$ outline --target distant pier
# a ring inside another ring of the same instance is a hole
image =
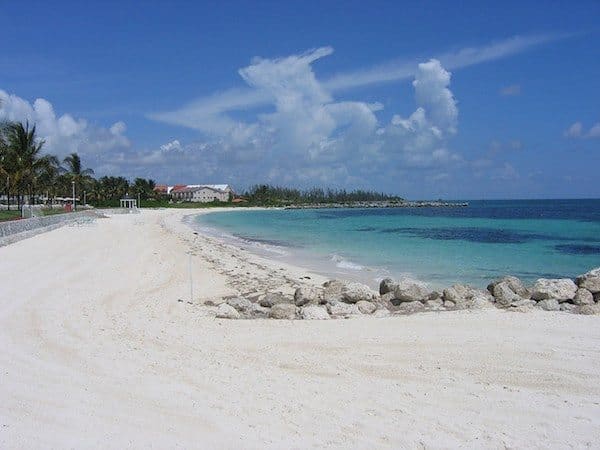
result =
[[[287,206],[283,209],[325,209],[358,208],[423,208],[427,207],[440,208],[460,208],[469,206],[469,202],[455,202],[433,201],[359,201],[357,202],[325,203],[297,204]]]

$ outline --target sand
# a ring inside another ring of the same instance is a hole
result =
[[[330,321],[218,320],[206,314],[201,302],[227,295],[258,280],[287,288],[294,283],[323,281],[317,274],[257,257],[198,235],[192,262],[195,298],[189,299],[188,253],[193,235],[180,219],[193,211],[167,210],[109,217],[87,226],[64,227],[0,249],[0,448],[176,448],[455,448],[531,448],[600,447],[600,317],[553,312],[512,313],[495,310],[430,313],[380,319],[366,317]]]

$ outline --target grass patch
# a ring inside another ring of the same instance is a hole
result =
[[[17,210],[9,210],[11,211],[4,210],[0,210],[0,222],[5,221],[13,220],[17,219],[21,217],[20,212]]]

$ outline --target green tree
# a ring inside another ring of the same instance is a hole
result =
[[[34,202],[43,174],[58,166],[58,161],[55,156],[42,154],[44,140],[37,138],[35,125],[30,128],[29,124],[15,123],[9,123],[4,130],[5,161],[3,165],[8,168],[7,172],[10,178],[9,189],[17,193],[18,202],[20,207],[24,193],[28,195],[30,203]]]

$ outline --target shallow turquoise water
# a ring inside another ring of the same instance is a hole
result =
[[[375,281],[384,276],[397,277],[408,274],[440,286],[460,282],[483,286],[500,275],[511,274],[530,282],[541,277],[573,277],[600,265],[600,200],[545,200],[541,201],[507,201],[471,202],[468,208],[437,208],[383,209],[234,211],[210,214],[198,217],[198,224],[238,238],[238,242],[262,252],[269,252],[275,257],[336,275],[344,275]]]

